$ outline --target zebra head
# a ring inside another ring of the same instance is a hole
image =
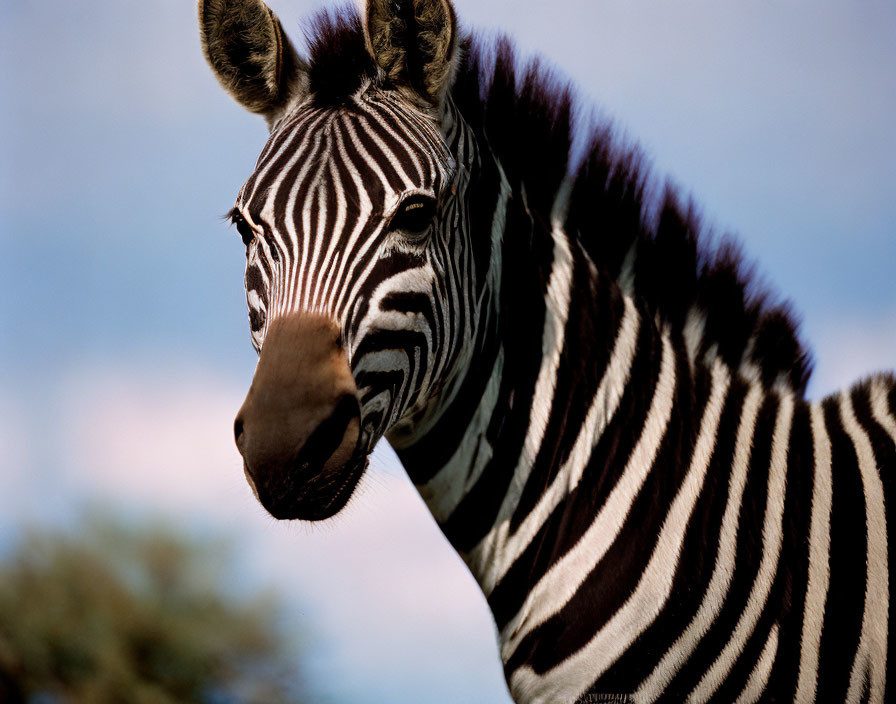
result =
[[[249,483],[266,509],[277,518],[324,519],[343,508],[363,473],[373,445],[386,433],[411,433],[438,413],[438,394],[456,382],[473,343],[478,315],[465,195],[469,184],[473,139],[455,113],[448,92],[458,48],[455,16],[449,0],[371,0],[358,23],[357,46],[329,46],[326,21],[317,27],[307,62],[296,53],[270,9],[260,0],[199,0],[200,26],[205,54],[222,84],[244,107],[267,118],[271,133],[251,176],[241,190],[231,216],[246,247],[247,264],[245,280],[253,344],[260,355],[252,385],[234,426]]]

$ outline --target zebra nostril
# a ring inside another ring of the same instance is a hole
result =
[[[234,435],[236,444],[239,445],[241,437],[243,433],[244,426],[241,418],[237,417],[234,422]]]
[[[318,425],[305,442],[303,447],[296,459],[297,464],[321,469],[327,466],[340,467],[347,462],[356,449],[359,438],[360,422],[360,406],[355,396],[347,393],[336,403],[330,416]]]

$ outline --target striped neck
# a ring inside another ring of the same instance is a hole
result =
[[[893,458],[892,378],[810,406],[790,387],[766,384],[741,366],[731,369],[720,355],[693,355],[686,331],[661,324],[636,294],[623,291],[615,278],[600,270],[561,226],[562,188],[549,218],[532,207],[522,187],[488,221],[503,222],[496,325],[485,327],[456,394],[427,432],[399,449],[399,456],[449,541],[466,561],[485,594],[496,623],[505,674],[514,699],[519,702],[576,701],[585,693],[618,693],[640,702],[658,698],[733,701],[742,693],[776,692],[780,700],[809,701],[816,692],[833,692],[837,701],[857,701],[867,681],[874,701],[884,701],[884,672],[874,659],[886,650],[887,579],[884,490],[876,470]],[[874,425],[878,446],[873,451],[863,429]],[[828,559],[844,568],[828,574]]]
[[[493,237],[500,231],[501,274],[488,280],[497,287],[483,293],[499,302],[493,325],[483,325],[465,375],[424,431],[418,425],[414,438],[389,436],[411,477],[447,537],[467,562],[487,597],[497,588],[512,565],[527,565],[535,536],[570,502],[592,501],[620,470],[611,456],[605,458],[603,472],[592,461],[592,450],[605,433],[631,432],[618,419],[642,414],[641,422],[656,428],[640,451],[648,466],[669,424],[673,403],[692,395],[692,372],[686,356],[610,278],[599,274],[587,255],[561,227],[569,184],[561,184],[548,218],[530,208],[524,185],[509,198],[492,197],[497,206],[488,219]],[[685,435],[692,429],[681,427],[678,432]],[[680,424],[689,415],[678,414]]]

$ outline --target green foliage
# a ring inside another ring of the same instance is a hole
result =
[[[237,600],[220,589],[229,554],[225,545],[191,542],[164,528],[138,532],[104,523],[87,526],[76,538],[37,532],[24,539],[15,553],[0,566],[0,701],[109,704],[116,702],[147,704],[259,702],[297,702],[301,697],[292,681],[296,676],[283,657],[284,645],[275,628],[276,607],[272,597]]]

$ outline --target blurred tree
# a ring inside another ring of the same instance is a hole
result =
[[[107,704],[123,702],[142,704],[205,703],[209,704],[298,702],[303,698],[295,681],[295,666],[287,663],[284,643],[275,625],[277,607],[271,596],[240,599],[220,588],[229,560],[225,543],[189,541],[170,529],[136,530],[101,521],[85,526],[76,538],[42,532],[30,534],[0,567],[0,702],[29,702],[33,704]]]

